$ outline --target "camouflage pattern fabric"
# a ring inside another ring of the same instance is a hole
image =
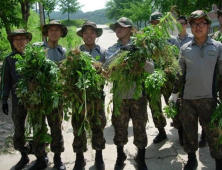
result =
[[[206,137],[209,147],[212,158],[217,159],[222,159],[222,146],[217,144],[219,134],[213,129],[210,126],[211,116],[214,111],[216,107],[217,102],[216,99],[212,98],[205,98],[207,99],[192,100],[188,100],[182,99],[181,104],[181,106],[180,119],[183,125],[184,133],[183,132],[184,142],[184,151],[188,153],[194,152],[198,150],[198,118],[200,123],[200,124],[206,135]]]
[[[154,102],[151,101],[152,99],[153,98],[148,95],[146,95],[147,97],[148,103],[149,101],[149,106],[151,110],[153,121],[156,128],[162,128],[166,126],[166,119],[163,113],[162,109],[161,96],[159,96],[159,99],[157,103],[156,101],[155,105],[151,104]],[[159,109],[156,109],[157,108]]]
[[[154,124],[156,128],[164,128],[166,125],[166,119],[163,113],[162,108],[161,96],[159,96],[159,98],[158,102],[154,105],[151,103],[154,103],[150,101],[152,101],[152,97],[147,94],[147,99],[149,103],[149,107],[150,107]],[[164,86],[162,87],[161,92],[164,98],[166,104],[168,105],[168,100],[171,94],[172,89],[174,80],[173,76],[167,72],[166,77],[167,80]],[[157,108],[159,109],[156,109]]]
[[[128,126],[130,118],[131,118],[133,123],[134,141],[134,145],[142,149],[146,147],[147,145],[146,122],[147,124],[148,119],[147,110],[147,104],[146,97],[141,97],[141,98],[137,100],[131,99],[124,99],[119,110],[120,110],[120,115],[112,115],[112,123],[114,127],[115,132],[114,139],[114,144],[123,146],[124,145],[128,142]],[[113,109],[115,109],[115,105],[114,104]]]
[[[29,151],[29,147],[25,140],[25,122],[27,114],[27,110],[25,109],[23,105],[12,104],[12,118],[14,126],[14,129],[13,142],[15,150],[19,150],[21,152],[27,152]]]
[[[192,12],[188,19],[188,21],[190,24],[193,19],[201,18],[205,18],[208,22],[210,25],[211,23],[212,22],[210,18],[205,11],[201,10],[197,10],[193,12]]]
[[[51,151],[55,153],[59,153],[64,152],[64,141],[62,133],[62,128],[63,112],[63,108],[61,104],[58,109],[53,109],[52,114],[48,115],[47,114],[47,119],[51,132],[52,141],[50,145]]]
[[[90,122],[90,125],[92,133],[92,148],[96,150],[100,150],[105,149],[105,144],[106,140],[105,140],[103,132],[106,124],[106,118],[103,104],[101,103],[94,107],[98,107],[102,108],[98,111],[98,114],[93,114],[91,108],[88,112],[88,118]],[[84,119],[84,114],[82,114],[82,116],[77,119],[76,116],[72,116],[72,123],[74,134],[73,148],[74,152],[78,153],[87,151],[87,141],[86,132],[83,130],[79,137],[78,134],[78,132],[81,126],[81,124]]]
[[[53,109],[52,113],[41,119],[43,119],[42,122],[45,122],[43,126],[47,126],[46,121],[46,117],[50,128],[51,133],[52,141],[50,144],[51,151],[55,153],[59,153],[64,152],[64,141],[63,139],[61,126],[63,118],[62,104],[60,104],[59,108],[55,109]],[[40,157],[46,155],[46,144],[41,142],[41,136],[37,135],[36,134],[36,138],[33,139],[33,152],[35,155]],[[41,134],[43,130],[43,128],[37,132],[39,133],[40,134]]]

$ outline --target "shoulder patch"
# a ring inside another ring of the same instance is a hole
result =
[[[210,50],[206,53],[210,56],[215,56],[215,51],[211,50]]]

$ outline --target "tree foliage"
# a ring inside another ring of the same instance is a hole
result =
[[[70,20],[70,13],[76,13],[81,7],[78,1],[76,0],[60,0],[59,3],[60,1],[59,5],[60,3],[60,10],[62,10],[64,15],[64,13],[68,13],[68,20]]]
[[[55,9],[57,2],[57,0],[44,0],[42,1],[47,17],[48,15],[49,21],[50,19],[50,13],[52,13]]]
[[[11,27],[15,26],[19,26],[21,24],[22,20],[18,14],[19,13],[18,6],[19,4],[17,0],[9,0],[7,1],[0,1],[0,29],[5,28],[5,29],[8,35],[9,34],[11,33]]]
[[[141,22],[145,21],[145,24],[148,19],[150,14],[151,14],[151,0],[111,0],[106,3],[106,16],[110,19],[117,19],[123,16],[127,17],[131,19],[135,22],[137,22],[137,26],[140,27],[141,27]]]
[[[211,11],[212,9],[212,5],[215,3],[220,10],[222,7],[222,1],[216,0],[182,0],[184,1],[178,0],[127,0],[110,0],[106,2],[106,15],[109,19],[113,19],[117,20],[119,18],[123,16],[127,17],[131,19],[136,23],[138,27],[141,27],[141,22],[145,20],[145,27],[151,13],[158,10],[164,13],[171,11],[172,11],[172,7],[178,16],[181,15],[188,15],[192,12],[196,10],[201,9],[207,11]]]
[[[155,9],[159,9],[159,11],[164,12],[162,13],[170,11],[173,6],[175,7],[178,15],[188,15],[192,12],[196,10],[200,9],[208,11],[211,11],[212,9],[212,5],[215,4],[220,8],[222,7],[222,2],[218,0],[182,0],[184,1],[178,0],[163,0],[165,1],[159,0],[151,0],[153,5],[154,10]]]

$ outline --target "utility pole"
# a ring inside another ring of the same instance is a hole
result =
[[[40,20],[40,24],[41,30],[42,28],[45,23],[44,9],[42,3],[40,2],[38,2],[39,6],[39,10]],[[42,41],[45,41],[46,39],[46,37],[42,36]]]

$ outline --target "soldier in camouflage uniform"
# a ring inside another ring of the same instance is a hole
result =
[[[103,132],[106,124],[106,119],[104,107],[105,98],[103,90],[101,90],[101,94],[97,94],[101,96],[101,100],[99,102],[95,103],[95,108],[98,107],[99,109],[98,114],[93,114],[93,110],[92,108],[88,111],[90,126],[92,133],[92,148],[96,150],[95,162],[95,166],[97,170],[103,170],[105,169],[105,165],[103,160],[102,151],[105,147],[106,140],[105,140]],[[105,49],[100,46],[95,44],[97,38],[101,36],[103,32],[102,28],[97,28],[97,25],[93,22],[87,21],[77,33],[77,35],[83,39],[84,43],[84,44],[78,47],[82,51],[88,52],[92,57],[96,59],[98,57],[100,58],[97,60],[103,63],[105,60]],[[76,154],[76,159],[75,163],[74,168],[73,170],[82,170],[86,164],[84,157],[83,152],[86,152],[87,148],[87,141],[86,134],[85,130],[82,131],[80,135],[78,135],[78,132],[84,119],[84,115],[83,113],[81,118],[77,119],[75,115],[73,116],[72,117],[72,123],[74,134],[73,149]],[[88,106],[91,104],[87,104]]]
[[[133,99],[134,90],[136,85],[128,92],[123,94],[119,94],[118,98],[119,97],[123,100],[120,107],[119,106],[120,115],[115,115],[116,104],[114,98],[113,105],[112,123],[115,131],[114,139],[114,143],[117,147],[117,159],[115,165],[115,170],[121,170],[124,166],[124,162],[127,157],[123,150],[124,145],[128,143],[128,123],[131,118],[133,123],[134,139],[134,143],[138,149],[138,153],[135,159],[137,163],[138,169],[146,170],[147,168],[145,161],[145,148],[147,144],[146,124],[148,119],[147,110],[147,103],[145,95],[141,91],[141,96],[138,100]],[[112,46],[107,49],[106,54],[106,59],[110,59],[121,49],[126,48],[132,44],[131,35],[134,30],[133,22],[129,18],[123,17],[119,19],[114,23],[109,26],[116,34],[118,38],[118,42]],[[145,65],[144,71],[152,73],[154,68],[153,64],[147,61]],[[114,84],[115,86],[115,81]]]
[[[180,45],[181,48],[185,43],[190,42],[193,36],[192,34],[187,32],[187,28],[188,24],[187,18],[184,16],[180,16],[176,19],[178,20],[176,21],[180,23],[182,28],[178,35],[176,37]],[[179,110],[178,113],[173,119],[172,117],[173,123],[172,121],[171,126],[176,127],[174,128],[178,129],[178,133],[181,146],[182,144],[183,146],[183,129],[182,124],[179,118]],[[178,108],[180,107],[180,102],[181,104],[180,100],[181,101],[179,97],[176,103]]]
[[[61,160],[61,153],[64,152],[64,141],[62,133],[63,108],[62,105],[61,100],[58,108],[52,110],[52,113],[48,114],[43,121],[47,120],[50,129],[52,140],[50,144],[51,151],[54,152],[53,163],[54,161],[54,169],[59,170],[66,170],[66,168],[64,164]],[[42,35],[48,38],[48,41],[44,42],[43,42],[42,46],[46,49],[46,57],[56,63],[58,63],[64,59],[65,59],[65,52],[63,47],[58,44],[59,39],[62,37],[62,38],[66,36],[68,31],[67,28],[58,21],[50,21],[50,23],[43,25],[42,30]],[[45,148],[46,148],[46,144],[33,141],[33,151],[37,159],[36,163],[29,169],[32,170],[36,170],[43,169],[47,168],[48,158],[47,159]],[[41,130],[39,132],[41,135]]]
[[[11,92],[12,98],[12,118],[14,126],[14,131],[13,140],[14,148],[20,152],[22,156],[20,160],[15,166],[15,170],[19,170],[24,168],[25,166],[29,161],[28,153],[30,149],[30,147],[27,142],[26,144],[25,137],[25,122],[27,114],[27,111],[21,103],[19,103],[19,100],[15,92],[18,81],[20,78],[16,70],[15,65],[17,59],[13,57],[17,54],[22,55],[26,45],[28,43],[32,40],[32,34],[28,32],[27,32],[23,29],[18,29],[13,32],[7,37],[9,41],[12,45],[14,49],[4,60],[2,69],[1,84],[1,89],[2,109],[4,114],[8,115],[8,100],[10,92]]]
[[[222,145],[217,143],[219,135],[217,130],[210,127],[211,117],[216,107],[217,103],[216,74],[215,70],[218,69],[219,78],[222,76],[222,44],[212,39],[208,35],[208,31],[211,21],[207,14],[201,10],[196,11],[192,12],[189,18],[189,22],[191,26],[191,30],[194,36],[191,41],[182,46],[180,52],[179,65],[180,65],[182,74],[178,74],[178,78],[175,82],[173,90],[171,95],[168,101],[176,102],[179,89],[183,84],[181,105],[181,109],[179,117],[183,125],[183,131],[184,143],[183,147],[185,152],[188,153],[188,161],[185,166],[184,170],[196,169],[198,165],[195,152],[198,150],[198,118],[206,136],[206,137],[210,150],[211,156],[215,159],[216,165],[216,170],[222,170]]]
[[[158,128],[159,133],[158,134],[153,140],[153,143],[158,143],[166,139],[167,137],[166,132],[164,127],[166,126],[166,119],[163,113],[162,109],[161,96],[159,96],[159,101],[153,105],[151,104],[155,102],[151,102],[152,98],[149,94],[146,95],[148,100],[150,109],[151,109],[153,120],[154,123],[156,128]],[[166,76],[167,80],[163,87],[162,86],[161,92],[164,97],[166,104],[168,104],[168,99],[171,93],[172,88],[173,86],[174,78],[171,74],[171,73],[166,72]],[[155,25],[159,24],[160,20],[163,16],[164,15],[160,12],[156,12],[158,11],[155,12],[151,14],[149,23],[155,26]],[[170,35],[170,39],[168,41],[171,45],[175,45],[178,49],[180,49],[180,45],[175,36]],[[158,107],[158,110],[154,108]],[[156,69],[156,66],[155,67]]]

